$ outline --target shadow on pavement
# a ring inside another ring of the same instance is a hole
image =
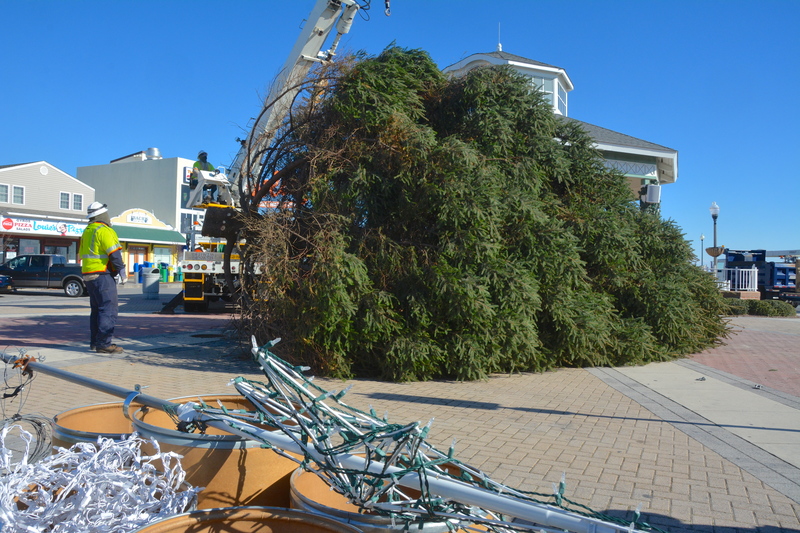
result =
[[[6,295],[15,295],[37,297],[60,297],[70,301],[79,301],[83,299],[88,303],[88,296],[71,297],[66,295],[61,288],[49,290],[45,289],[32,290],[20,289],[15,290],[13,293],[2,293]]]
[[[193,371],[212,372],[229,374],[246,373],[250,374],[261,372],[249,353],[229,333],[220,335],[204,334],[208,341],[198,344],[175,346],[167,346],[128,355],[127,357],[141,364],[162,367],[176,368]]]
[[[37,317],[5,318],[1,333],[3,343],[29,346],[34,345],[52,347],[62,346],[66,348],[65,343],[75,343],[88,342],[89,332],[89,312],[87,308],[86,314],[56,315],[45,315]],[[228,316],[218,315],[205,316],[141,314],[119,316],[114,336],[118,339],[132,339],[202,331],[227,327],[231,322]]]
[[[800,529],[792,528],[784,528],[773,526],[765,526],[749,528],[735,527],[729,527],[718,525],[692,523],[690,524],[666,515],[643,511],[639,519],[639,523],[645,522],[654,528],[671,533],[696,533],[700,532],[717,533],[791,533],[800,531]],[[602,514],[627,523],[632,520],[635,511],[605,510]]]
[[[638,418],[634,417],[601,415],[557,410],[541,409],[533,407],[507,407],[496,403],[421,396],[392,393],[369,393],[362,396],[376,399],[409,403],[423,403],[433,405],[443,405],[457,408],[491,410],[505,409],[540,414],[547,414],[577,416],[588,418],[598,418],[628,420],[665,423],[679,426],[684,425],[758,430],[781,431],[793,433],[798,433],[798,430],[794,429],[745,425],[717,424],[709,422],[705,423],[697,421],[671,420],[656,418]]]

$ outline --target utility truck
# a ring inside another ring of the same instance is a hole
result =
[[[358,10],[369,5],[369,0],[362,0],[363,6],[356,0],[317,0],[287,60],[274,83],[262,109],[245,140],[240,140],[240,149],[227,174],[220,172],[195,171],[196,185],[191,194],[188,205],[206,209],[201,232],[202,236],[226,240],[223,250],[186,252],[181,266],[184,277],[183,286],[184,310],[189,311],[205,311],[212,300],[233,298],[240,288],[243,265],[238,250],[247,245],[237,237],[242,225],[239,197],[241,193],[252,194],[254,186],[258,183],[263,166],[262,159],[263,149],[269,144],[276,129],[288,113],[294,99],[300,91],[300,85],[314,64],[332,61],[343,35],[349,32]],[[204,187],[217,185],[218,199],[210,201],[204,197]],[[322,50],[334,30],[335,35],[329,49]],[[390,13],[389,0],[384,2],[386,16]]]
[[[188,241],[189,251],[185,252],[180,264],[183,277],[183,288],[182,295],[184,310],[188,312],[206,312],[211,302],[220,300],[231,301],[239,288],[241,268],[239,246],[239,241],[235,245],[236,250],[231,250],[228,260],[231,284],[226,283],[226,273],[224,268],[226,240],[214,237],[205,240],[205,249],[200,246],[196,238],[198,233],[209,236],[190,228]],[[211,172],[194,169],[196,185],[192,190],[187,205],[206,209],[206,217],[213,216],[227,215],[232,218],[236,214],[236,210],[232,209],[233,204],[231,184],[222,170]],[[204,190],[204,185],[217,185],[217,198],[211,198]],[[216,228],[215,234],[226,235],[228,231],[224,223],[208,226]]]

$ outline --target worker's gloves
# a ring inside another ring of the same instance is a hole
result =
[[[122,274],[117,274],[115,277],[116,281],[118,285],[123,285],[125,284],[127,280],[127,276]]]

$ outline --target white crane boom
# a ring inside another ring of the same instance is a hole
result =
[[[308,73],[312,65],[316,62],[328,61],[333,57],[342,35],[348,32],[360,6],[353,0],[318,0],[311,12],[308,19],[283,68],[274,82],[269,93],[264,102],[264,107],[239,151],[229,170],[230,182],[236,187],[244,174],[257,180],[262,166],[261,159],[263,148],[269,143],[276,127],[289,111],[292,102],[300,90],[299,85]],[[330,48],[323,53],[322,48],[335,27],[336,36]]]

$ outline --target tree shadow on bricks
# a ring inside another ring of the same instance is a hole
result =
[[[790,428],[758,427],[746,425],[718,424],[711,422],[702,422],[696,421],[663,419],[655,417],[647,417],[647,418],[586,413],[547,409],[541,409],[533,407],[508,407],[497,403],[410,395],[394,393],[372,393],[363,395],[370,398],[411,403],[421,403],[473,409],[491,410],[506,409],[541,414],[552,414],[591,418],[600,418],[652,422],[661,422],[679,426],[683,425],[762,430],[792,432],[800,432],[796,429]]]

